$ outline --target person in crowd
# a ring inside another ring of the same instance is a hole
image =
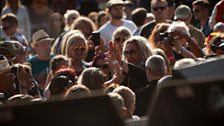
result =
[[[123,46],[124,42],[132,36],[130,30],[129,30],[125,27],[121,26],[115,30],[112,37],[112,42],[117,43],[121,51],[123,48]]]
[[[51,85],[51,81],[56,77],[61,76],[63,76],[63,78],[67,78],[68,81],[69,78],[69,83],[74,84],[76,84],[77,79],[76,72],[73,68],[67,67],[60,67],[62,68],[58,68],[58,70],[54,72],[53,76],[50,79],[49,77],[49,82],[44,90],[44,98],[48,99],[52,96],[51,95],[50,87],[54,89],[51,90],[56,90],[58,91],[60,90],[60,92],[56,92],[56,96],[58,94],[62,95],[60,96],[63,97],[63,94],[59,94],[62,93],[61,91],[63,91],[64,94],[69,87],[70,87],[70,84],[68,88],[66,88],[66,90],[60,89],[58,88],[65,88],[67,86],[67,82],[65,84],[59,85],[54,85],[56,84]],[[55,92],[53,91],[53,95],[55,95]]]
[[[218,56],[223,54],[223,49],[224,35],[223,33],[220,33],[218,34],[212,38],[209,42],[208,44],[207,42],[207,46],[206,50],[207,48],[206,52],[207,50],[207,55],[210,56],[215,56],[219,55]]]
[[[90,89],[91,90],[96,90],[103,89],[103,85],[106,81],[106,79],[104,73],[98,68],[92,67],[88,67],[90,68],[87,68],[83,71],[78,80],[78,84],[84,85]]]
[[[147,23],[148,19],[147,21],[147,10],[143,8],[136,8],[136,9],[132,11],[131,16],[132,20],[135,24],[137,27],[136,31],[132,34],[134,35],[140,35],[140,31],[143,25]]]
[[[179,22],[173,22],[171,25],[169,24],[162,23],[157,25],[154,29],[149,39],[150,45],[154,48],[159,48],[163,49],[169,60],[172,66],[173,64],[174,66],[175,61],[184,57],[193,58],[200,57],[200,55],[204,55],[203,54],[201,50],[197,45],[194,39],[191,38],[189,33],[188,28],[184,22],[177,21]]]
[[[57,71],[61,68],[67,68],[71,67],[71,60],[65,56],[61,55],[57,55],[51,59],[50,62],[50,71],[48,75],[46,80],[46,84],[44,85],[48,85],[50,81],[53,77],[54,76],[56,71]]]
[[[25,47],[20,43],[17,41],[1,41],[0,44],[0,54],[5,56],[10,63],[11,64],[17,63],[21,63],[22,64],[27,63],[27,57],[26,57],[28,52],[27,51]]]
[[[167,19],[172,20],[173,20],[174,14],[176,8],[176,4],[174,0],[166,0],[167,2]]]
[[[218,56],[223,55],[224,53],[224,42],[222,39],[223,42],[217,46],[212,44],[211,46],[211,50]]]
[[[147,45],[147,41],[144,37],[138,36],[134,36],[130,38],[124,43],[124,44],[122,52],[122,61],[121,59],[117,61],[121,61],[121,66],[123,70],[123,79],[120,83],[120,84],[128,87],[135,92],[138,89],[145,87],[147,84],[147,78],[145,77],[144,64],[147,58],[152,55],[152,51],[151,47]],[[136,74],[138,71],[136,67],[140,68],[140,74]]]
[[[65,26],[64,30],[67,31],[71,29],[71,26],[74,20],[78,18],[80,15],[78,11],[74,10],[67,10],[65,14],[64,13],[64,18]]]
[[[196,65],[196,61],[194,59],[190,58],[185,58],[181,59],[175,62],[174,66],[173,67],[174,70],[182,69],[185,68],[190,67],[194,65]]]
[[[106,23],[108,23],[106,22],[110,20],[110,16],[109,15],[106,11],[102,10],[103,11],[99,11],[98,13],[97,20],[97,25],[99,30],[101,27],[102,26]]]
[[[31,41],[31,37],[30,24],[29,20],[28,13],[25,7],[22,5],[21,4],[20,0],[5,0],[5,5],[1,12],[1,16],[2,16],[8,13],[12,13],[15,14],[18,19],[18,27],[20,28],[18,28],[21,33],[25,35],[25,36],[29,43]]]
[[[53,13],[51,16],[49,24],[49,36],[55,39],[63,32],[64,24],[62,17],[60,13]]]
[[[87,17],[92,20],[92,21],[97,27],[97,22],[98,12],[92,11],[94,12],[90,12]]]
[[[112,93],[114,89],[120,86],[120,85],[116,83],[113,83],[111,84],[105,88],[104,87],[104,92],[102,93],[107,94]]]
[[[124,105],[124,100],[121,95],[117,94],[119,93],[115,93],[111,92],[113,93],[108,93],[109,97],[111,98],[112,102],[114,105],[121,118],[123,119],[127,118],[125,117],[126,115],[126,109]]]
[[[168,58],[163,50],[159,48],[154,48],[153,50],[153,54],[156,55],[158,55],[162,56],[165,61],[167,70],[167,75],[172,75],[172,67]]]
[[[37,98],[41,97],[40,92],[38,88],[38,84],[33,78],[32,72],[31,71],[31,67],[27,65],[23,64],[15,64],[11,65],[11,73],[13,73],[15,77],[14,80],[15,87],[16,87],[14,91],[14,94],[20,94],[18,93],[24,94],[28,94],[35,98]]]
[[[100,33],[101,36],[104,41],[104,44],[107,48],[109,44],[109,43],[112,39],[112,35],[113,33],[119,26],[123,26],[128,28],[131,32],[132,33],[137,29],[136,25],[131,21],[130,21],[123,19],[124,7],[124,2],[121,0],[111,0],[107,2],[108,10],[108,11],[111,17],[110,21],[109,21],[99,29]]]
[[[51,96],[50,94],[49,100],[52,100],[63,99],[65,93],[70,87],[74,85],[74,84],[70,79],[70,78],[64,75],[59,75],[61,74],[54,76],[51,81],[49,85],[49,89]]]
[[[210,4],[208,0],[197,0],[192,3],[192,8],[195,18],[200,21],[200,23],[198,27],[199,28],[200,28],[202,32],[203,32],[206,37],[212,32],[212,31],[209,26],[209,19],[210,15],[209,17]]]
[[[174,20],[178,21],[182,21],[188,26],[191,37],[192,37],[196,40],[197,44],[201,49],[205,47],[204,43],[205,39],[205,37],[203,33],[197,28],[190,24],[192,17],[192,13],[190,7],[189,7],[186,5],[181,5],[177,7],[175,11]]]
[[[123,60],[136,65],[140,67],[144,68],[144,64],[147,58],[151,55],[152,55],[152,50],[150,46],[148,45],[148,41],[144,38],[140,36],[133,36],[131,37],[125,41],[124,45],[123,43],[122,58]]]
[[[131,15],[132,11],[135,9],[134,6],[133,2],[128,0],[126,0],[125,2],[124,0],[125,11],[124,9],[125,15],[125,19],[130,20],[132,20]]]
[[[147,13],[147,19],[145,24],[154,20],[155,20],[155,17],[153,13]]]
[[[87,17],[81,17],[83,16],[79,17],[72,23],[71,29],[76,30],[76,29],[81,31],[84,35],[86,39],[91,36],[92,32],[95,31],[96,31],[96,26],[92,20]]]
[[[76,29],[82,32],[87,40],[88,40],[87,43],[88,49],[85,61],[90,62],[91,62],[93,57],[94,57],[95,49],[93,44],[90,44],[89,37],[91,37],[93,31],[96,31],[96,26],[92,20],[87,17],[78,17],[73,23],[71,27],[71,29],[76,30]]]
[[[24,46],[27,48],[28,48],[28,42],[26,38],[19,30],[19,25],[17,17],[13,14],[11,13],[10,13],[3,15],[1,18],[2,28],[4,32],[8,38],[5,38],[5,40],[14,40],[19,42]]]
[[[146,38],[150,38],[149,37],[153,29],[157,23],[168,22],[170,23],[172,21],[167,20],[167,12],[168,14],[167,10],[168,12],[167,8],[167,4],[166,0],[152,0],[151,3],[151,11],[153,15],[154,13],[155,18],[156,19],[144,25],[140,31],[140,35]]]
[[[32,71],[32,73],[34,77],[37,81],[38,82],[38,86],[41,92],[41,95],[43,95],[43,91],[46,85],[45,84],[46,79],[49,72],[49,66],[51,58],[55,55],[51,54],[51,47],[53,39],[54,38],[50,38],[48,34],[43,30],[38,30],[40,31],[35,32],[32,37],[33,40],[31,44],[32,48],[35,50],[36,54],[36,55],[30,58],[29,61],[31,65]]]
[[[145,87],[136,91],[136,109],[135,114],[139,115],[140,116],[145,116],[147,111],[147,109],[153,96],[153,94],[156,90],[157,88],[157,84],[158,80],[165,76],[167,71],[166,64],[162,56],[157,55],[153,55],[149,57],[148,58],[145,64],[146,74],[148,81],[148,85]]]
[[[216,23],[216,24],[213,29],[214,32],[217,32],[224,33],[224,23],[223,22],[220,22]]]
[[[88,47],[87,45],[87,41],[84,35],[80,32],[75,32],[77,33],[72,34],[68,39],[66,43],[62,43],[64,44],[65,53],[62,55],[64,55],[71,59],[72,69],[73,67],[76,71],[78,77],[81,74],[84,69],[89,67],[89,65],[88,63],[84,61],[87,54]]]
[[[7,104],[8,105],[21,105],[31,103],[31,100],[34,98],[30,95],[24,94],[18,94],[14,95],[9,98],[8,97]]]
[[[129,88],[125,86],[118,86],[120,87],[116,87],[113,91],[113,93],[117,93],[122,96],[122,97],[124,101],[124,105],[126,109],[126,111],[125,118],[128,119],[133,119],[137,120],[141,118],[137,117],[139,116],[133,115],[135,110],[136,97],[134,92]]]
[[[2,102],[6,100],[13,95],[14,95],[15,86],[14,83],[14,77],[15,77],[13,73],[11,73],[11,69],[7,59],[4,57],[6,56],[0,55],[0,81],[1,79],[0,86],[0,92],[1,94],[0,101],[2,101]]]
[[[223,18],[224,12],[223,10],[224,6],[224,0],[222,0],[218,2],[213,9],[211,16],[209,20],[209,25],[211,29],[215,26],[215,24],[219,22],[223,22],[224,24],[224,16]]]
[[[49,33],[49,24],[50,18],[53,13],[53,12],[49,7],[49,1],[47,0],[31,0],[31,5],[27,6],[27,9],[30,23],[31,31],[31,35],[33,35],[33,33],[37,31],[42,29],[48,33]]]
[[[84,85],[73,85],[73,86],[69,88],[65,94],[64,98],[66,99],[70,99],[81,98],[90,96],[91,92],[90,92],[89,88]]]

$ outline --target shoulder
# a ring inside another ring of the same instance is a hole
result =
[[[111,25],[109,21],[107,23],[100,27],[99,31],[101,31],[106,30],[109,26],[110,28],[110,24]]]

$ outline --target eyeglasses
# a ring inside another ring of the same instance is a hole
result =
[[[136,50],[132,49],[129,51],[125,51],[123,52],[124,56],[131,55],[132,56],[137,54]]]
[[[165,6],[160,6],[152,8],[153,11],[164,10],[168,7]]]
[[[81,51],[85,51],[86,49],[86,47],[82,46],[77,46],[72,48],[74,49],[72,50],[76,51],[81,50]]]

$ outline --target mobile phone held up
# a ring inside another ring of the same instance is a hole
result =
[[[92,36],[91,40],[93,41],[94,46],[96,46],[100,45],[100,32],[98,31],[94,31],[93,33],[92,31]]]

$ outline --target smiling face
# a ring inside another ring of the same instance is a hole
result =
[[[84,59],[86,54],[87,48],[85,42],[85,40],[79,37],[77,38],[75,38],[69,41],[71,41],[70,47],[69,45],[67,52],[67,56],[73,60],[78,60],[80,61]]]

